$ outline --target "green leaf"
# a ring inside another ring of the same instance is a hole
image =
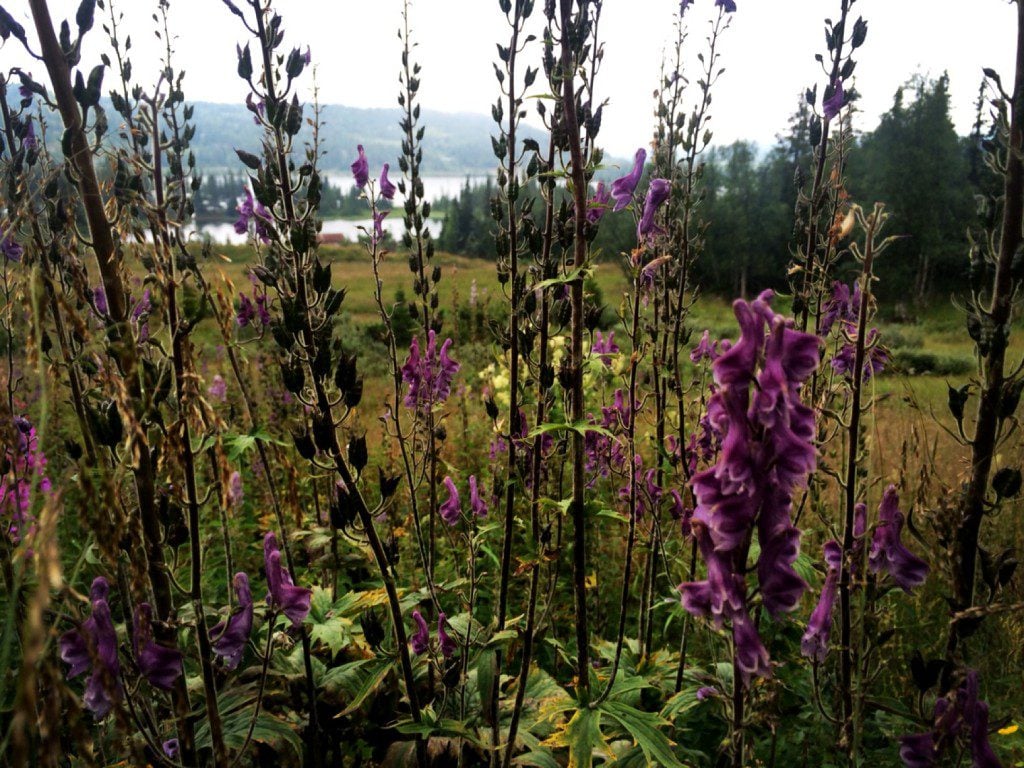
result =
[[[345,716],[357,710],[368,697],[375,692],[394,666],[394,662],[386,658],[377,657],[351,662],[329,670],[323,678],[323,688],[340,690],[349,700],[349,704],[337,717]]]
[[[578,267],[565,275],[541,281],[535,286],[534,290],[542,290],[553,286],[571,283],[578,279],[592,276],[592,269],[589,267]]]
[[[683,764],[678,760],[672,751],[672,744],[659,727],[669,724],[656,714],[641,711],[620,702],[609,700],[601,703],[600,710],[614,720],[633,737],[636,743],[643,751],[649,763],[668,768],[684,768]]]
[[[608,749],[600,729],[601,711],[586,707],[576,710],[571,719],[542,744],[553,748],[567,747],[569,751],[568,768],[592,768],[594,751],[599,749],[608,754]]]

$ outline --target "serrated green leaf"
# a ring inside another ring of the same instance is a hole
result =
[[[643,751],[649,763],[661,766],[663,768],[685,768],[672,751],[672,745],[667,736],[659,728],[668,723],[655,713],[644,712],[617,701],[607,700],[600,705],[600,710],[618,723],[634,740]]]
[[[557,731],[542,744],[554,748],[569,748],[568,768],[592,768],[594,751],[599,750],[608,754],[608,749],[600,728],[602,711],[586,707],[576,710],[572,717]]]
[[[377,657],[351,662],[329,670],[323,678],[323,688],[338,690],[349,700],[348,706],[335,717],[341,717],[350,714],[358,709],[370,694],[375,692],[394,666],[394,662],[386,658]]]

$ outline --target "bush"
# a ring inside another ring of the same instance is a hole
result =
[[[894,367],[896,371],[912,375],[929,373],[939,375],[961,375],[969,373],[975,369],[975,362],[973,358],[961,355],[945,354],[916,349],[901,348],[894,350],[893,357]]]

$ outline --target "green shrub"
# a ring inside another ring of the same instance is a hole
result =
[[[969,373],[975,369],[975,361],[969,356],[939,353],[918,349],[912,349],[902,348],[894,350],[893,355],[894,367],[897,371],[913,375],[928,373],[939,375],[961,375]]]

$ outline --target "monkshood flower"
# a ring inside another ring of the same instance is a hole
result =
[[[176,738],[172,738],[162,743],[162,749],[164,753],[168,758],[173,760],[178,757],[180,750],[179,740]]]
[[[91,674],[86,686],[83,702],[97,719],[102,719],[111,709],[115,700],[121,697],[120,667],[117,652],[117,638],[108,603],[109,583],[101,576],[93,580],[90,593],[92,614],[78,629],[65,632],[60,639],[60,652],[62,660],[69,665],[67,677],[72,679],[91,669]]]
[[[460,370],[460,364],[448,355],[453,342],[447,338],[438,350],[435,331],[429,330],[426,353],[422,355],[417,337],[411,341],[409,356],[401,371],[403,380],[409,386],[403,402],[407,408],[427,412],[434,406],[444,403],[450,395],[452,378]]]
[[[311,64],[311,51],[310,46],[307,45],[307,50],[303,53],[302,58],[305,65],[307,66]]]
[[[861,297],[859,283],[855,282],[852,292],[848,285],[839,281],[834,281],[831,295],[824,305],[820,325],[820,334],[823,336],[827,335],[837,321],[854,324],[857,322]]]
[[[35,133],[33,120],[29,118],[26,129],[25,134],[22,139],[23,147],[28,150],[36,149],[38,145],[38,141]]]
[[[384,163],[380,177],[380,193],[382,197],[388,200],[393,200],[396,190],[395,184],[390,181],[388,177],[389,167],[389,163]]]
[[[34,486],[41,494],[49,494],[52,483],[46,474],[47,458],[39,447],[36,429],[26,418],[18,416],[14,420],[18,445],[11,445],[1,454],[7,467],[5,474],[0,477],[0,532],[6,535],[13,544],[19,544],[26,539],[30,539],[35,528],[35,519],[32,513],[33,503],[32,495]]]
[[[268,589],[267,602],[270,607],[280,609],[291,621],[294,626],[300,626],[310,610],[311,589],[294,585],[291,573],[281,564],[281,555],[275,533],[269,531],[264,538],[264,555]]]
[[[826,119],[830,120],[836,117],[839,113],[844,105],[845,96],[842,79],[836,79],[833,83],[832,95],[823,101],[823,112]]]
[[[474,474],[469,477],[470,501],[470,507],[473,514],[478,518],[483,518],[487,516],[488,510],[486,502],[481,496],[479,492],[478,481]]]
[[[108,314],[109,310],[108,304],[104,287],[101,285],[93,289],[93,299],[96,310],[99,314],[104,315]]]
[[[705,329],[698,343],[690,353],[689,358],[695,365],[706,359],[712,362],[718,357],[718,341],[711,342],[709,330]]]
[[[707,580],[680,585],[683,605],[691,614],[709,616],[718,627],[731,623],[737,663],[746,681],[753,675],[770,675],[769,659],[749,614],[746,597],[747,558],[755,531],[760,547],[756,570],[762,604],[772,617],[794,609],[807,586],[792,567],[799,551],[799,532],[789,519],[793,494],[816,464],[814,412],[799,400],[800,388],[818,365],[819,341],[816,336],[794,330],[792,322],[770,310],[771,291],[765,291],[753,302],[735,301],[734,310],[741,329],[740,339],[717,358],[711,367],[717,388],[708,403],[708,422],[723,435],[717,464],[693,476],[692,485],[697,504],[691,524],[707,569]]]
[[[136,608],[133,623],[133,648],[140,672],[153,686],[165,690],[170,690],[175,682],[182,673],[182,653],[177,649],[158,644],[154,638],[152,628],[152,607],[147,603],[140,603]]]
[[[671,184],[667,179],[655,178],[650,182],[645,200],[642,216],[638,223],[637,232],[637,238],[640,243],[651,235],[663,234],[664,230],[655,223],[654,219],[658,209],[668,198],[671,192]]]
[[[441,504],[438,511],[442,519],[450,526],[454,526],[459,522],[462,512],[461,507],[461,503],[458,491],[450,476],[445,476],[443,483],[449,493],[449,497],[445,502]]]
[[[720,7],[727,13],[732,13],[736,12],[737,8],[736,4],[734,0],[716,0],[715,5],[716,7]]]
[[[390,211],[383,210],[385,211],[376,211],[373,215],[373,227],[374,231],[372,239],[372,243],[376,246],[384,239],[383,224],[383,220],[389,215]]]
[[[614,331],[609,331],[606,337],[603,336],[601,330],[594,331],[594,341],[591,347],[591,353],[598,357],[606,367],[610,367],[612,363],[612,356],[620,352],[620,348],[614,341]]]
[[[908,593],[915,587],[923,584],[929,570],[927,564],[909,551],[901,541],[901,534],[904,518],[898,507],[899,499],[895,485],[890,484],[886,490],[879,507],[879,523],[874,532],[869,555],[869,569],[875,573],[888,573],[896,584]]]
[[[699,701],[704,701],[718,695],[718,691],[716,688],[709,686],[703,686],[698,689],[696,693],[696,699]],[[692,3],[692,0],[684,0],[684,8],[687,1]]]
[[[350,166],[355,182],[357,188],[361,189],[366,186],[369,180],[369,170],[368,161],[364,151],[363,145],[359,144],[357,148],[358,155],[356,160]]]
[[[20,262],[24,253],[24,249],[14,240],[9,231],[5,233],[3,230],[0,230],[0,253],[9,261],[16,262]]]
[[[899,754],[905,768],[933,768],[947,751],[957,755],[961,750],[957,743],[967,742],[971,752],[973,768],[1000,768],[1002,764],[992,749],[988,737],[989,708],[987,703],[979,699],[979,679],[976,670],[969,670],[959,688],[938,699],[933,707],[933,727],[931,731],[901,736]]]
[[[590,224],[596,224],[603,216],[607,210],[608,204],[611,197],[611,190],[607,188],[603,182],[599,182],[596,188],[594,196],[588,200],[586,218]]]
[[[889,360],[888,350],[878,344],[878,330],[873,328],[869,331],[865,347],[865,358],[863,362],[862,379],[866,381],[883,370]],[[847,332],[854,334],[854,339],[846,341],[830,362],[831,367],[839,374],[851,378],[855,364],[856,348],[855,338],[856,328],[851,326]]]
[[[411,637],[411,643],[413,652],[419,656],[427,652],[429,648],[429,630],[426,622],[419,610],[413,610],[412,617],[417,626],[417,630]]]
[[[226,399],[227,386],[224,378],[220,374],[215,374],[210,385],[207,389],[207,393],[212,397],[222,402]]]
[[[841,547],[838,542],[831,540],[824,545],[824,556],[828,569],[819,600],[809,619],[807,627],[801,641],[801,655],[822,663],[827,655],[832,625],[832,617],[835,600],[837,595],[842,557]]]
[[[641,148],[636,151],[632,170],[612,183],[610,195],[615,201],[613,211],[619,211],[625,208],[631,201],[637,185],[641,178],[646,157],[646,150]]]
[[[254,199],[251,191],[247,187],[244,191],[245,197],[237,207],[239,217],[234,224],[234,228],[237,234],[243,235],[248,233],[250,224],[254,224],[255,234],[263,244],[268,244],[270,240],[270,233],[269,226],[272,222],[272,215],[264,205]]]
[[[268,306],[268,298],[266,294],[255,294],[255,302],[244,293],[239,293],[239,307],[236,314],[236,322],[239,327],[245,327],[256,324],[257,319],[260,326],[266,327],[271,323],[271,317]]]
[[[239,572],[234,575],[233,584],[237,597],[237,609],[230,617],[211,628],[212,647],[215,654],[224,659],[224,666],[230,670],[236,669],[241,660],[253,626],[253,601],[248,576],[243,572]]]
[[[450,658],[457,651],[457,645],[454,639],[449,636],[446,630],[447,619],[444,612],[439,612],[438,621],[438,639],[442,656],[446,659]]]

